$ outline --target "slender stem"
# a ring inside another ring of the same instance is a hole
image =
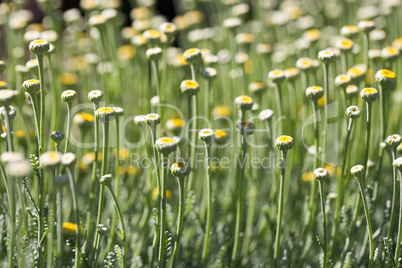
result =
[[[46,108],[45,99],[45,85],[44,72],[43,59],[43,55],[37,55],[38,65],[39,71],[40,87],[41,89],[40,94],[41,98],[40,107],[40,113],[41,117],[40,124],[40,146],[39,148],[40,154],[41,156],[44,150],[44,133],[45,113],[45,106]]]
[[[277,134],[281,135],[282,133],[282,120],[281,118],[283,114],[282,107],[282,101],[281,84],[279,83],[275,83],[275,91],[277,107],[278,116],[279,122],[278,127]]]
[[[61,186],[58,189],[58,199],[57,218],[57,253],[59,257],[62,256],[63,256],[63,237],[62,233],[63,213],[63,190]]]
[[[7,150],[10,151],[14,151],[14,146],[12,138],[11,128],[11,124],[9,116],[9,106],[4,106],[4,115],[6,131],[7,145]]]
[[[15,220],[16,220],[15,216],[16,212],[15,197],[15,181],[14,179],[10,179],[9,181],[8,179],[9,188],[8,186],[9,192],[9,221],[10,219],[9,226],[9,240],[8,244],[9,248],[8,255],[8,267],[14,267],[13,261],[14,257],[15,238]],[[5,173],[3,173],[3,176],[5,176]]]
[[[208,197],[207,210],[207,214],[205,230],[205,238],[203,247],[202,258],[202,263],[205,265],[207,261],[208,251],[209,250],[210,238],[211,219],[212,211],[212,191],[211,170],[210,165],[211,149],[211,145],[207,143],[205,143],[206,154],[207,168],[207,193]]]
[[[399,215],[398,234],[395,253],[395,258],[394,262],[397,264],[397,268],[399,267],[399,261],[400,249],[402,238],[402,172],[400,171],[399,170],[400,177],[399,175],[400,189],[400,200]],[[395,148],[393,151],[393,160],[395,160],[396,155]],[[394,176],[394,181],[396,181],[396,171],[395,169]]]
[[[320,190],[320,195],[322,214],[323,227],[324,239],[323,247],[324,255],[323,268],[326,268],[327,266],[327,236],[326,217],[325,203],[324,194],[324,187],[323,182],[319,181],[318,182]]]
[[[369,235],[370,245],[369,265],[369,267],[372,267],[373,262],[374,248],[373,238],[372,227],[369,209],[367,203],[366,196],[365,198],[365,194],[362,183],[358,178],[359,190],[360,188],[361,199],[362,199],[366,217],[367,223],[367,230]]]
[[[122,211],[121,213],[121,208],[120,208],[118,199],[110,185],[106,185],[113,198],[114,203],[118,213],[122,229],[121,236],[121,237],[123,241],[123,250],[122,263],[122,267],[125,268],[126,266],[125,255],[126,257],[126,244],[125,240],[126,236],[125,231],[125,226]]]
[[[161,218],[160,232],[159,234],[160,238],[159,249],[159,255],[158,259],[159,263],[159,267],[162,268],[165,266],[165,240],[166,218],[166,182],[168,167],[168,155],[163,155],[162,153],[161,158],[162,156],[162,161],[161,166],[162,164],[161,186],[161,192],[159,192],[159,195],[161,195],[161,205],[160,203],[161,212],[160,210]]]
[[[280,182],[279,194],[278,203],[277,225],[275,240],[274,262],[274,267],[276,268],[278,264],[279,253],[280,247],[281,227],[282,222],[283,206],[283,199],[284,183],[285,177],[286,161],[286,157],[287,151],[281,151],[281,156],[282,160]]]
[[[196,139],[197,123],[197,119],[196,121],[197,113],[197,96],[195,95],[191,97],[192,99],[192,109],[193,107],[192,118],[194,119],[193,124],[193,130],[191,133],[191,139],[190,148],[191,146],[190,163],[191,167],[196,167],[195,166],[195,157],[196,143],[197,137]],[[194,168],[194,172],[190,172],[187,188],[188,192],[192,188],[193,180],[195,176],[195,168]]]
[[[34,116],[36,125],[37,138],[38,142],[38,149],[40,146],[40,123],[38,105],[36,95],[31,95],[30,93],[31,104],[32,102]]]
[[[70,137],[71,133],[71,103],[67,103],[67,123],[66,136],[66,140],[64,153],[66,154],[69,150]]]
[[[370,69],[370,61],[368,57],[368,52],[370,48],[369,35],[369,33],[365,33],[363,34],[364,46],[364,63],[366,67],[367,73],[366,71],[365,82],[365,87],[369,87],[369,85],[367,77],[368,76],[371,74]]]
[[[68,167],[67,171],[70,185],[70,189],[72,197],[72,204],[75,212],[76,224],[77,225],[76,230],[76,241],[75,260],[74,267],[78,268],[80,265],[80,229],[79,210],[77,194],[76,189],[76,185],[74,177],[74,172],[70,169]]]
[[[328,133],[328,121],[327,123],[328,117],[328,113],[329,95],[329,91],[328,86],[329,80],[328,75],[329,77],[329,64],[323,64],[324,76],[324,91],[325,97],[324,116],[324,137],[322,149],[323,156],[323,160],[322,163],[325,163],[327,151]]]
[[[184,213],[185,197],[185,187],[184,189],[185,183],[185,178],[181,179],[177,177],[177,179],[179,190],[179,205],[178,216],[176,234],[176,238],[174,246],[173,256],[172,267],[177,267],[178,254],[180,245],[180,240],[182,232],[182,226]]]
[[[363,178],[363,181],[364,183],[368,173],[367,169],[369,154],[370,145],[371,129],[371,121],[372,107],[372,103],[366,103],[367,113],[366,132],[366,146],[364,162],[365,174]]]

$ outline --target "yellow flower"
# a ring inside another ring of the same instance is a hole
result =
[[[77,225],[75,223],[67,222],[63,222],[62,227],[63,232],[68,235],[74,235],[77,229]],[[81,231],[82,231],[82,227],[80,224],[79,229]]]
[[[304,37],[308,39],[310,42],[314,42],[318,40],[321,36],[321,34],[320,30],[316,29],[313,29],[309,30],[304,33]]]
[[[67,86],[71,86],[76,84],[78,80],[78,76],[76,74],[72,73],[63,73],[60,75],[60,79],[62,84]]]
[[[220,105],[222,106],[216,106],[213,110],[213,115],[216,117],[230,117],[231,115],[231,109],[230,107],[225,105]]]
[[[322,107],[325,106],[325,94],[317,101],[318,105]]]
[[[192,25],[200,23],[204,20],[204,15],[202,12],[195,10],[191,11],[189,11],[184,14],[184,18],[185,22],[189,25]]]
[[[305,182],[309,182],[313,181],[314,177],[314,176],[313,172],[309,171],[311,172],[303,173],[302,176],[302,180]]]
[[[133,46],[129,45],[124,45],[119,47],[118,52],[119,56],[124,59],[130,59],[134,57],[135,55],[135,50]]]

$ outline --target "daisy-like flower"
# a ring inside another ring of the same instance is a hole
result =
[[[355,177],[357,180],[363,177],[364,175],[364,166],[362,165],[356,165],[352,167],[350,171],[353,177]]]
[[[351,80],[351,78],[348,74],[344,75],[346,74],[340,74],[342,75],[338,75],[335,79],[335,85],[341,88],[346,89],[346,87],[350,84]]]
[[[235,18],[229,18],[224,20],[223,25],[224,28],[231,30],[233,30],[237,28],[241,25],[242,21],[238,18],[234,17]]]
[[[273,70],[268,73],[268,77],[271,82],[278,84],[282,83],[285,79],[286,78],[283,71],[278,69],[274,69],[276,70]]]
[[[95,114],[98,119],[103,123],[108,122],[113,120],[115,116],[115,112],[113,108],[111,107],[102,107],[97,109]]]
[[[354,42],[351,40],[347,38],[340,38],[336,43],[336,47],[341,51],[345,53],[351,52],[353,48]]]
[[[152,44],[156,44],[160,42],[161,38],[161,33],[158,31],[151,29],[150,30],[146,30],[143,34],[148,43]]]
[[[402,139],[400,135],[396,134],[395,134],[388,136],[386,140],[386,142],[390,147],[395,149],[402,143]]]
[[[40,39],[38,40],[31,41],[30,45],[29,43],[29,50],[36,55],[42,55],[48,52],[48,51],[50,47],[49,43],[45,40],[43,40]]]
[[[346,110],[346,114],[349,118],[356,119],[360,117],[361,113],[361,112],[358,106],[349,106]]]
[[[381,59],[381,50],[377,49],[371,49],[368,51],[368,55],[369,59],[374,60],[372,61],[377,61]]]
[[[64,133],[62,131],[58,130],[54,131],[53,131],[50,136],[53,141],[57,144],[61,144],[59,143],[64,140]]]
[[[185,125],[185,122],[179,118],[173,118],[175,119],[171,119],[167,120],[166,125],[166,129],[173,132],[174,135],[179,135]]]
[[[208,54],[203,57],[204,63],[211,66],[215,66],[219,61],[219,60],[218,56],[217,56],[213,54]]]
[[[392,47],[393,47],[397,49],[401,52],[402,50],[402,37],[395,39],[392,43]]]
[[[190,165],[186,162],[178,162],[173,164],[172,165],[170,169],[172,174],[172,175],[180,179],[182,179],[186,177],[190,174],[191,170],[191,169]]]
[[[146,124],[146,116],[144,115],[137,115],[139,116],[135,116],[133,121],[134,121],[135,124],[138,125]]]
[[[244,95],[242,95],[235,98],[235,103],[238,108],[242,110],[251,110],[253,106],[254,103],[252,98],[248,96]]]
[[[202,55],[200,49],[196,48],[190,48],[192,49],[187,49],[183,54],[184,60],[189,64],[194,64],[198,62],[202,59]]]
[[[386,47],[381,50],[381,57],[385,60],[391,62],[397,60],[399,56],[399,50],[393,47]]]
[[[15,152],[9,151],[7,152],[3,152],[0,157],[1,162],[5,164],[10,162],[17,161],[24,159],[22,154],[18,152]]]
[[[226,132],[220,129],[215,129],[214,132],[214,140],[216,144],[221,145],[225,144],[228,138],[228,136]]]
[[[273,50],[273,48],[271,44],[265,43],[259,43],[258,45],[257,43],[256,50],[257,52],[262,55],[268,56],[272,54]]]
[[[267,121],[271,120],[274,114],[274,112],[273,111],[269,109],[264,109],[266,110],[262,110],[259,114],[259,119],[263,121]]]
[[[284,70],[284,74],[287,80],[289,81],[293,81],[299,76],[300,72],[298,68],[289,68]]]
[[[212,112],[214,117],[230,117],[232,113],[231,108],[229,106],[223,105],[218,106],[214,107]]]
[[[124,109],[120,107],[114,107],[115,115],[118,116],[123,116],[124,114]]]
[[[321,36],[321,31],[317,29],[313,29],[306,31],[303,35],[303,37],[307,39],[310,43],[316,43],[319,39]]]
[[[62,154],[58,152],[54,151],[50,151],[43,153],[41,157],[41,162],[44,167],[54,168],[58,166],[61,162],[61,160]]]
[[[161,120],[160,116],[158,114],[152,113],[151,114],[147,114],[146,117],[146,121],[149,126],[154,127],[158,125],[159,123],[160,125]]]
[[[216,78],[217,74],[217,73],[216,69],[211,67],[209,67],[205,68],[201,73],[201,76],[208,80],[212,80]]]
[[[77,161],[77,157],[76,156],[74,153],[68,152],[70,153],[63,154],[61,157],[61,164],[66,167],[69,168],[70,168],[74,167]]]
[[[62,100],[67,103],[71,103],[76,99],[77,95],[77,94],[75,90],[68,90],[64,91],[61,95]]]
[[[317,168],[316,170],[315,168],[314,175],[313,173],[315,179],[319,181],[324,181],[328,179],[329,177],[329,173],[327,169],[323,168]]]
[[[3,89],[1,90],[0,91],[0,106],[7,106],[11,105],[14,100],[16,96],[15,91],[8,89]]]
[[[199,139],[203,141],[208,144],[211,142],[214,136],[214,131],[211,129],[203,129],[199,131]]]
[[[384,90],[394,90],[396,87],[396,74],[393,72],[389,70],[385,69],[380,69],[375,75],[376,80],[381,86]]]
[[[318,59],[325,64],[328,64],[334,60],[336,55],[335,54],[334,52],[328,49],[324,50],[323,50],[318,53]]]
[[[106,186],[110,186],[113,178],[111,174],[106,174],[100,177],[102,178],[99,179],[99,183]]]
[[[20,160],[8,162],[6,166],[6,171],[8,175],[8,176],[12,177],[19,178],[25,177],[30,175],[32,171],[32,167],[30,161],[29,161],[25,159],[20,159]]]
[[[77,224],[70,222],[63,222],[62,227],[63,232],[69,235],[75,235],[77,228]],[[80,230],[82,230],[82,226],[79,226]]]
[[[37,73],[38,71],[38,60],[36,59],[33,59],[29,60],[26,64],[26,66],[29,72]]]
[[[386,34],[384,30],[378,29],[376,29],[370,32],[370,40],[375,41],[382,41],[386,38]]]
[[[151,48],[146,51],[146,55],[149,60],[154,61],[156,62],[160,60],[162,56],[162,49],[159,47],[153,47],[155,48]]]
[[[264,82],[260,81],[255,81],[257,82],[251,82],[248,87],[248,88],[250,92],[259,95],[257,94],[261,94],[266,90],[266,86]]]
[[[235,40],[236,38],[236,43],[241,46],[242,45],[250,45],[254,42],[254,38],[255,38],[253,34],[247,33],[239,33],[238,35],[237,33]]]
[[[131,38],[131,40],[130,40],[133,45],[137,47],[144,47],[146,45],[147,41],[147,40],[141,33],[140,35],[136,35]]]
[[[366,69],[364,65],[356,65],[348,70],[347,73],[351,78],[353,82],[357,83],[361,82],[364,78],[366,74]]]
[[[398,157],[400,158],[396,158],[393,162],[393,166],[399,170],[401,173],[402,171],[402,157]]]
[[[97,233],[102,236],[107,234],[108,232],[108,228],[103,224],[99,224],[96,229]]]
[[[151,98],[150,102],[151,106],[155,107],[159,105],[160,104],[160,100],[159,96],[155,96]]]
[[[14,119],[17,113],[16,109],[12,106],[10,106],[12,105],[8,106],[8,112],[7,110],[10,119]],[[4,117],[6,110],[5,112],[5,107],[0,107],[0,119],[5,119]]]
[[[246,135],[252,135],[254,132],[255,127],[253,123],[246,121],[242,121],[244,122],[239,122],[236,126],[237,131],[239,131],[241,135],[245,136]]]
[[[305,57],[298,59],[296,63],[296,66],[299,70],[303,71],[307,71],[311,69],[312,67],[312,59]]]
[[[89,26],[99,28],[105,25],[106,21],[104,17],[101,15],[94,15],[89,18],[88,23]]]
[[[376,89],[372,88],[364,88],[360,93],[361,96],[364,101],[370,103],[375,102],[378,97],[378,91]]]
[[[199,85],[196,81],[192,80],[185,80],[181,82],[180,87],[182,93],[186,95],[191,96],[196,95],[199,91]]]
[[[347,96],[350,98],[356,97],[358,94],[358,87],[354,85],[348,85],[345,90]]]
[[[84,113],[79,113],[75,114],[73,118],[73,122],[80,128],[86,129],[87,128],[92,126],[94,121],[94,117],[93,114],[91,114],[83,112]]]
[[[324,89],[322,87],[318,86],[311,86],[306,89],[306,95],[309,99],[313,101],[317,101],[323,97],[324,95]]]
[[[357,26],[351,25],[345,25],[347,26],[343,26],[340,31],[341,35],[342,35],[349,38],[353,38],[357,36],[359,32],[359,28]]]
[[[169,38],[170,38],[177,34],[177,26],[173,23],[169,22],[165,22],[161,24],[159,30],[163,33]]]
[[[234,57],[235,57],[235,61],[236,63],[241,65],[247,63],[245,62],[249,61],[249,55],[247,53],[243,52],[239,52],[237,53],[236,53]]]
[[[22,88],[26,93],[31,94],[29,95],[35,94],[40,92],[40,81],[36,79],[30,79],[32,80],[27,80],[22,84]]]
[[[276,143],[277,148],[281,150],[282,151],[286,151],[292,149],[294,144],[293,138],[291,136],[283,135],[277,138],[275,143]]]
[[[156,140],[155,145],[156,149],[163,155],[167,155],[175,151],[177,146],[177,144],[174,139],[166,137],[163,137]]]
[[[374,21],[368,20],[362,20],[364,21],[360,21],[357,26],[358,26],[359,30],[365,33],[368,33],[375,29],[375,25],[376,26]]]

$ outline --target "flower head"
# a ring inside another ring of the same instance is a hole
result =
[[[54,168],[60,164],[61,160],[61,153],[54,151],[50,151],[43,153],[41,157],[41,162],[44,167]]]
[[[286,151],[292,149],[294,144],[293,138],[290,136],[285,135],[278,137],[276,140],[276,144],[277,148],[281,150],[282,151]]]
[[[381,50],[381,57],[386,61],[387,61],[391,62],[397,60],[399,56],[399,50],[393,47],[386,47]]]
[[[298,68],[289,68],[284,70],[284,74],[287,80],[289,81],[293,81],[298,77],[300,73]]]
[[[159,115],[155,113],[150,113],[152,114],[147,114],[146,117],[146,121],[149,126],[154,127],[158,125],[159,123],[160,125],[161,119]]]
[[[341,35],[345,36],[346,37],[353,38],[357,36],[359,32],[359,28],[357,26],[351,25],[346,25],[348,26],[343,26],[340,31]]]
[[[253,123],[246,121],[242,121],[244,122],[239,122],[236,126],[237,131],[239,131],[241,135],[248,136],[248,135],[252,135],[254,132],[255,127]]]
[[[311,86],[306,89],[306,95],[309,99],[313,101],[317,101],[323,97],[324,95],[324,91],[322,87],[318,86]]]
[[[191,48],[186,50],[183,55],[185,61],[189,64],[194,64],[200,61],[202,57],[201,51],[197,48]]]
[[[393,161],[393,166],[398,169],[398,170],[402,172],[402,157],[400,157],[398,158]]]
[[[305,38],[311,43],[314,43],[318,41],[321,36],[321,31],[317,29],[313,29],[306,31],[303,36]]]
[[[58,130],[54,131],[53,131],[50,136],[53,141],[58,145],[64,138],[64,133],[62,131]]]
[[[215,129],[214,132],[214,140],[216,144],[221,145],[225,144],[228,138],[228,136],[226,132],[220,129]]]
[[[21,153],[17,152],[7,151],[8,152],[3,152],[0,157],[1,162],[5,164],[10,162],[22,160],[23,159],[23,155]]]
[[[101,15],[94,15],[89,18],[88,23],[89,26],[99,28],[105,25],[106,21],[104,17]]]
[[[155,48],[150,48],[146,51],[146,55],[149,60],[154,61],[156,62],[160,60],[162,56],[162,49],[159,47],[153,47]]]
[[[360,117],[361,113],[361,112],[358,106],[349,106],[346,110],[346,115],[350,118],[352,119],[356,119]]]
[[[323,181],[327,180],[329,177],[329,173],[327,169],[323,168],[317,168],[316,170],[315,168],[314,174],[314,178],[317,180],[322,182]]]
[[[173,175],[180,179],[182,179],[186,177],[190,174],[191,170],[191,169],[190,165],[186,162],[178,162],[173,164],[172,165],[170,169],[172,174]]]
[[[95,114],[98,119],[103,123],[108,122],[113,120],[115,116],[115,113],[114,108],[110,107],[102,107],[97,109]]]
[[[384,90],[394,90],[396,87],[396,77],[395,73],[389,70],[385,69],[382,69],[378,71],[375,76],[376,80],[381,86]]]
[[[31,94],[35,94],[40,92],[40,81],[35,79],[30,79],[32,80],[27,80],[22,84],[22,88],[26,93]]]
[[[11,105],[14,100],[16,96],[15,91],[8,89],[3,89],[1,90],[0,91],[0,106],[7,106]]]
[[[99,224],[96,229],[97,233],[100,233],[98,234],[102,236],[106,234],[107,234],[108,230],[108,228],[103,224]]]
[[[367,34],[368,33],[375,29],[375,25],[376,26],[374,21],[366,20],[362,20],[364,21],[360,21],[357,26],[358,26],[359,29],[363,32]]]
[[[124,109],[120,107],[114,107],[114,109],[116,117],[123,116],[124,114]]]
[[[88,97],[89,101],[93,102],[93,103],[97,104],[102,100],[103,96],[103,92],[99,90],[93,90],[88,93]]]
[[[318,53],[318,59],[325,64],[329,64],[331,62],[335,59],[335,53],[333,51],[326,49],[327,50],[323,50]]]
[[[377,61],[381,59],[381,50],[377,49],[371,49],[368,51],[368,55],[369,59],[374,60],[372,61]]]
[[[75,154],[70,152],[69,153],[63,154],[61,157],[61,162],[63,166],[70,168],[74,167],[77,161],[77,158]]]
[[[240,19],[235,17],[233,18],[229,18],[224,20],[223,25],[224,28],[231,30],[233,30],[239,27],[241,24],[242,23]]]
[[[395,134],[388,136],[386,140],[386,143],[391,147],[395,149],[402,143],[402,139],[400,135],[396,134]]]
[[[354,85],[348,85],[345,90],[347,97],[352,98],[357,96],[358,94],[358,87]]]
[[[175,151],[177,146],[177,144],[174,139],[166,137],[163,137],[156,140],[155,145],[156,149],[163,155],[167,155]]]
[[[177,31],[177,26],[173,23],[169,22],[165,22],[161,24],[159,30],[163,33],[169,38],[170,38],[175,35],[176,35]]]
[[[113,178],[111,174],[106,174],[100,177],[102,178],[99,179],[99,183],[106,186],[110,186],[112,181],[112,177]]]
[[[242,95],[240,96],[235,98],[235,103],[239,109],[244,110],[251,110],[254,103],[252,98],[248,96],[244,95]]]
[[[361,65],[356,65],[348,70],[347,73],[351,78],[354,83],[358,83],[363,80],[366,74],[366,70],[365,66]]]
[[[357,180],[363,177],[364,175],[364,170],[365,170],[363,165],[356,165],[352,167],[350,171],[353,177],[355,177]]]
[[[212,140],[214,136],[214,131],[211,129],[203,129],[199,131],[199,139],[203,141],[209,145]]]
[[[340,74],[342,75],[338,75],[335,79],[335,85],[341,88],[346,89],[346,87],[350,84],[351,80],[351,78],[348,74],[344,75],[346,74]]]
[[[268,75],[269,80],[276,84],[278,84],[282,83],[285,79],[286,78],[283,71],[278,69],[276,69],[269,72]]]
[[[180,85],[181,92],[189,96],[191,96],[196,95],[199,91],[199,85],[196,81],[192,80],[184,80]]]
[[[225,105],[215,106],[212,112],[213,116],[216,117],[230,117],[232,113],[231,108],[228,106]]]
[[[354,43],[353,41],[347,38],[340,38],[336,43],[336,47],[341,51],[345,53],[350,52],[352,51]]]
[[[7,163],[6,167],[6,171],[9,176],[11,177],[20,178],[25,177],[30,175],[32,171],[31,162],[25,159],[19,159],[21,160],[12,161]]]
[[[62,100],[67,103],[69,103],[69,104],[73,102],[77,96],[77,95],[76,91],[72,90],[68,90],[64,91],[61,95]]]
[[[139,116],[135,116],[133,121],[135,121],[133,122],[137,125],[139,125],[147,123],[146,116],[144,115],[137,115]]]
[[[376,89],[372,88],[364,88],[361,92],[360,94],[363,100],[369,103],[375,102],[378,97],[378,91]]]
[[[260,81],[255,81],[257,82],[251,82],[248,87],[248,88],[250,92],[259,95],[257,94],[261,94],[266,90],[266,86],[264,82]]]
[[[143,34],[143,35],[149,44],[157,44],[161,41],[161,37],[162,37],[160,32],[152,29],[148,30],[146,30]]]
[[[311,69],[313,64],[312,59],[305,57],[298,59],[296,63],[296,67],[302,71],[307,71]]]
[[[166,129],[173,132],[174,135],[179,135],[179,134],[182,130],[185,125],[185,122],[179,118],[173,118],[175,119],[171,119],[167,120],[166,125]]]
[[[217,73],[216,69],[215,69],[211,67],[209,67],[205,68],[201,73],[201,76],[207,80],[212,80],[216,78],[217,74]]]
[[[35,41],[31,41],[29,45],[29,50],[36,55],[42,55],[48,52],[50,46],[48,42],[44,40],[33,40]]]
[[[77,228],[77,224],[70,222],[63,222],[62,227],[63,232],[67,233],[65,234],[74,235],[76,232]],[[79,226],[80,230],[82,230],[82,226]]]
[[[260,121],[261,120],[267,122],[272,119],[272,118],[274,114],[273,110],[269,109],[264,109],[266,110],[262,110],[259,114]]]

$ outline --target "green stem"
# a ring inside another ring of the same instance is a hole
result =
[[[358,178],[359,190],[360,188],[361,199],[362,199],[366,217],[367,223],[367,230],[369,235],[370,245],[369,265],[369,267],[372,267],[373,261],[374,249],[373,240],[372,227],[371,220],[369,212],[369,210],[366,199],[365,194],[362,183]]]
[[[282,120],[281,118],[283,114],[282,107],[281,87],[282,86],[278,83],[275,83],[275,91],[277,107],[278,114],[278,118],[279,122],[278,127],[277,134],[281,135],[282,133]]]
[[[10,151],[14,151],[14,146],[12,138],[11,129],[11,127],[9,115],[9,106],[4,106],[4,115],[6,131],[7,145],[7,150]]]
[[[368,57],[368,52],[370,48],[369,35],[369,33],[365,33],[363,34],[364,46],[364,63],[366,67],[365,83],[365,87],[369,87],[369,85],[367,77],[370,73],[370,61]]]
[[[399,217],[398,232],[398,236],[396,246],[394,263],[395,262],[397,266],[397,268],[399,267],[399,257],[400,249],[402,238],[402,172],[400,171],[399,170],[400,177],[399,175],[400,189],[400,198]],[[393,161],[394,161],[396,157],[396,153],[394,148],[393,153]],[[394,181],[396,181],[396,169],[394,172]]]
[[[57,252],[59,257],[63,256],[63,236],[62,232],[63,214],[63,190],[61,186],[60,186],[58,190],[58,199],[57,218]]]
[[[33,110],[35,121],[37,135],[38,145],[38,149],[40,146],[40,123],[38,105],[36,95],[32,95],[30,94],[31,103],[32,103]],[[28,138],[29,140],[29,135],[27,132]],[[38,155],[40,155],[39,153]]]
[[[79,210],[75,179],[73,175],[75,173],[70,169],[68,167],[67,171],[70,185],[70,189],[72,197],[72,204],[75,212],[76,224],[77,225],[76,230],[76,241],[75,260],[74,267],[77,268],[80,266],[80,229]]]
[[[191,97],[192,99],[192,105],[193,111],[192,118],[194,119],[193,124],[193,130],[191,134],[191,141],[190,145],[191,149],[190,162],[191,167],[196,167],[195,166],[195,160],[196,142],[197,138],[196,134],[197,128],[197,119],[196,121],[197,115],[197,96],[195,95]],[[195,178],[195,168],[194,168],[194,172],[191,172],[189,176],[189,182],[188,180],[187,190],[190,191],[192,187],[194,176]]]
[[[324,137],[322,150],[323,152],[323,159],[322,163],[325,163],[327,153],[328,133],[328,124],[327,119],[328,121],[328,114],[329,94],[328,90],[329,91],[328,87],[329,79],[328,77],[329,73],[329,64],[323,64],[324,76],[324,91],[325,97],[324,116]]]
[[[208,251],[209,250],[210,238],[211,219],[212,211],[212,191],[211,170],[210,164],[211,150],[211,145],[207,143],[205,143],[206,154],[207,168],[207,193],[208,197],[207,210],[207,214],[205,230],[205,238],[203,247],[202,258],[202,263],[205,265],[207,261]]]
[[[15,238],[15,216],[16,212],[15,197],[15,181],[14,179],[10,179],[9,181],[8,179],[9,188],[8,186],[9,192],[9,221],[10,219],[9,228],[9,240],[8,245],[9,243],[8,260],[8,267],[14,267],[13,261],[14,257]],[[3,176],[5,176],[5,173],[3,173]]]
[[[161,192],[157,193],[162,196],[161,197],[161,202],[160,206],[161,210],[159,213],[161,214],[161,221],[159,237],[160,237],[159,246],[159,255],[158,259],[159,263],[159,267],[161,268],[165,267],[166,262],[165,261],[165,240],[166,218],[166,181],[168,168],[168,164],[169,160],[167,154],[166,156],[162,154],[161,156],[162,161],[161,166],[162,164],[161,186]],[[166,160],[166,165],[165,163]]]
[[[282,223],[283,205],[283,199],[284,183],[285,177],[286,161],[286,157],[287,151],[281,151],[282,164],[281,168],[280,185],[279,192],[278,205],[277,224],[275,240],[274,262],[274,267],[276,268],[278,264],[279,253],[280,247],[281,227]]]
[[[320,195],[322,214],[323,227],[324,239],[323,247],[324,255],[323,268],[326,268],[327,266],[327,236],[326,217],[325,203],[324,194],[324,189],[323,182],[319,181],[318,182],[320,190]]]
[[[372,107],[372,103],[366,103],[367,113],[366,132],[366,146],[364,162],[364,166],[365,170],[364,174],[365,174],[363,178],[363,182],[365,182],[368,173],[367,168],[369,157],[370,142],[371,132],[371,121]]]
[[[177,179],[179,190],[179,203],[178,218],[177,223],[176,238],[174,246],[173,256],[172,267],[177,267],[178,254],[180,245],[180,240],[182,232],[182,226],[184,213],[185,197],[185,187],[184,189],[185,183],[185,178],[181,179],[177,177]]]
[[[40,86],[41,90],[40,94],[41,98],[40,107],[40,114],[41,118],[40,123],[40,145],[39,150],[41,156],[44,150],[44,134],[45,114],[45,106],[46,108],[45,99],[45,89],[44,91],[45,85],[44,72],[43,59],[43,55],[37,55],[38,64],[39,72]]]
[[[64,153],[66,154],[69,150],[69,143],[71,132],[71,103],[67,103],[67,123],[66,136],[66,140]]]

